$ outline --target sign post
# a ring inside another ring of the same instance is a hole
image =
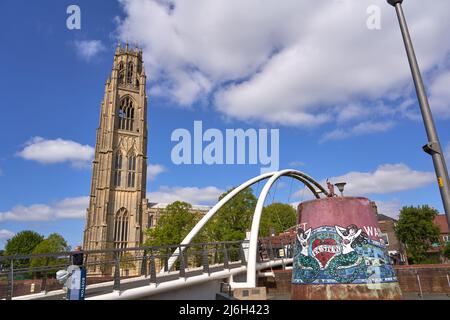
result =
[[[68,271],[70,275],[67,281],[67,300],[85,300],[86,280],[86,270],[82,267],[73,265],[68,267]]]

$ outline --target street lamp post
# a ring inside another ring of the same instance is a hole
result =
[[[388,3],[395,7],[404,41],[411,70],[417,94],[426,131],[428,138],[428,142],[423,148],[424,151],[432,156],[439,187],[449,226],[450,224],[450,182],[444,156],[435,126],[425,89],[418,64],[402,7],[403,0],[387,0]]]

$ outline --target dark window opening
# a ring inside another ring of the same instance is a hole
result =
[[[118,112],[119,122],[119,129],[124,130],[133,131],[134,125],[134,108],[133,103],[130,97],[125,97],[121,102],[121,104]]]

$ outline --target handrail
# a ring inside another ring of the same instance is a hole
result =
[[[208,245],[206,246],[221,244],[236,244],[248,242],[248,240],[242,240],[238,241],[232,241],[210,242],[201,243],[183,244],[172,245],[152,246],[137,247],[125,248],[110,248],[99,250],[89,250],[73,251],[69,251],[54,253],[33,254],[23,255],[0,256],[0,261],[11,260],[23,260],[37,258],[53,257],[58,258],[64,258],[67,256],[72,256],[76,254],[99,254],[103,253],[132,251],[149,250],[157,250],[171,248],[176,249],[180,247],[180,246],[185,247]]]

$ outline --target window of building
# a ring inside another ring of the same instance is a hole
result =
[[[152,228],[153,226],[153,215],[149,215],[148,218],[148,223],[147,228]]]
[[[127,186],[130,188],[134,188],[135,186],[136,168],[136,158],[134,155],[130,155],[128,158],[128,173]]]
[[[114,175],[114,186],[119,187],[121,186],[122,167],[122,154],[119,152],[117,152],[115,157],[115,161],[114,168],[115,168]]]
[[[125,75],[124,65],[123,62],[120,62],[119,65],[119,73],[118,82],[119,84],[123,84],[124,83]]]
[[[384,243],[387,247],[389,244],[389,239],[388,234],[384,233],[381,233],[380,238],[381,236],[381,238],[384,242]]]
[[[133,131],[134,123],[134,108],[132,99],[129,97],[125,97],[121,102],[120,107],[118,112],[119,122],[119,129],[124,130]]]
[[[133,80],[134,64],[131,62],[128,63],[127,78],[127,84],[133,84]]]
[[[128,240],[129,220],[127,209],[123,208],[116,213],[114,223],[114,233],[113,237],[114,241],[114,246],[119,249],[126,248]]]
[[[443,235],[443,238],[442,236],[444,243],[450,242],[450,235]]]

